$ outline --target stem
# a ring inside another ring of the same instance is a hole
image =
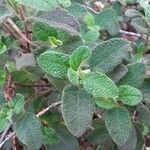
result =
[[[123,30],[119,30],[119,33],[124,34],[131,35],[132,36],[136,36],[141,38],[142,36],[140,34],[132,32],[125,31]]]

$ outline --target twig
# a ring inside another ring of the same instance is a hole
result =
[[[2,143],[4,139],[10,128],[12,124],[10,123],[5,130],[1,136],[0,141],[0,143]]]
[[[39,117],[41,116],[50,110],[50,109],[60,105],[61,103],[61,101],[54,103],[49,106],[43,110],[39,112],[36,116]]]
[[[10,133],[7,137],[6,137],[4,141],[0,143],[0,149],[1,149],[5,142],[12,138],[15,134],[15,132]]]
[[[132,36],[136,36],[141,38],[142,36],[140,34],[132,32],[125,31],[123,30],[119,30],[119,33],[124,34],[131,35]]]

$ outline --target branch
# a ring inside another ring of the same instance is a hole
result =
[[[54,103],[49,106],[43,110],[39,112],[36,116],[39,117],[43,115],[50,110],[50,109],[60,105],[61,103],[61,101]]]
[[[138,33],[130,32],[122,30],[119,30],[119,33],[129,35],[139,37],[141,38],[143,36],[139,34]]]
[[[15,134],[15,132],[13,132],[9,134],[1,144],[0,142],[0,149],[1,149],[5,142],[12,138]]]

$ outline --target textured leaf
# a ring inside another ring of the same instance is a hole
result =
[[[83,85],[85,89],[87,92],[95,97],[100,97],[111,98],[115,98],[119,95],[119,91],[117,87],[111,79],[104,74],[102,73],[92,73],[88,75],[83,79]]]
[[[100,120],[96,119],[97,120],[93,120],[92,126],[94,129],[90,135],[89,134],[88,141],[89,141],[96,144],[100,144],[99,145],[101,149],[99,150],[111,149],[114,145],[114,143],[111,138],[106,128],[104,123]]]
[[[0,42],[0,55],[6,52],[7,49],[5,44],[4,46],[4,43]]]
[[[58,0],[58,3],[64,7],[69,7],[71,5],[71,1],[69,0]]]
[[[91,52],[89,48],[85,46],[81,46],[75,50],[70,56],[70,58],[69,63],[71,68],[76,71],[76,69],[77,71],[83,61],[86,59],[88,59],[91,54]]]
[[[34,35],[36,39],[47,42],[50,36],[58,38],[58,35],[56,30],[52,27],[51,27],[45,23],[39,22],[35,22],[32,29],[33,31],[33,35]]]
[[[91,67],[95,67],[105,71],[110,71],[120,63],[127,55],[130,48],[129,42],[125,40],[121,39],[117,38],[119,39],[113,39],[103,42],[102,42],[97,46],[93,49],[92,54],[92,56],[89,62]]]
[[[127,66],[128,70],[128,71],[124,77],[120,80],[119,84],[123,84],[130,85],[134,87],[138,87],[137,88],[141,86],[144,80],[145,72],[145,65],[141,63],[132,63],[134,64],[130,64]]]
[[[78,150],[80,149],[79,146],[77,139],[77,138],[70,134],[71,133],[67,131],[69,130],[65,130],[67,129],[63,127],[65,126],[58,126],[58,128],[55,124],[55,130],[57,133],[61,141],[57,144],[55,144],[48,146],[48,149],[51,150],[60,150],[61,147],[61,150]]]
[[[0,69],[0,86],[1,86],[5,83],[6,75],[5,71],[1,68]]]
[[[121,80],[128,71],[128,69],[125,65],[121,64],[117,66],[116,66],[113,71],[108,74],[109,77],[116,83],[118,83],[120,80],[120,78]]]
[[[15,0],[20,4],[25,5],[36,9],[43,10],[49,10],[57,6],[57,0],[41,0],[43,1],[39,0]]]
[[[7,116],[8,118],[7,114],[8,112],[8,108],[7,110],[5,107],[1,109],[0,112],[0,125],[1,129],[0,127],[0,133],[4,131],[7,126],[9,122]]]
[[[19,116],[16,120],[14,127],[15,132],[18,138],[22,143],[26,145],[30,148],[35,150],[39,150],[42,145],[43,141],[43,134],[41,130],[41,123],[35,115],[31,113],[24,113],[23,115]]]
[[[89,26],[95,25],[95,21],[94,16],[90,13],[89,13],[85,15],[84,18],[84,22]]]
[[[56,144],[60,142],[60,140],[57,133],[56,132],[56,131],[51,128],[45,127],[44,128],[44,143],[50,145],[48,144],[52,145],[50,144]]]
[[[68,78],[71,83],[75,85],[79,85],[80,81],[79,82],[79,77],[78,72],[75,71],[71,68],[69,68],[68,71]]]
[[[110,109],[116,107],[117,107],[117,105],[113,100],[113,99],[100,98],[96,98],[96,104],[100,107],[106,109]]]
[[[66,8],[75,18],[80,18],[84,16],[87,12],[86,6],[85,8],[83,5],[79,5],[81,4],[74,2],[76,3],[72,3],[72,5],[70,7]]]
[[[137,134],[135,129],[133,125],[132,130],[132,132],[129,138],[125,144],[126,145],[120,146],[118,146],[118,149],[121,150],[135,150],[136,149],[137,141]]]
[[[38,16],[37,14],[37,19],[42,22],[44,22],[51,26],[52,27],[59,29],[62,29],[76,35],[80,35],[79,34],[80,29],[78,21],[68,12],[65,10],[61,8],[56,8],[58,9],[52,9],[54,10],[44,12],[43,10],[43,12],[39,12]]]
[[[109,9],[104,9],[102,12],[95,16],[95,18],[96,24],[100,26],[102,30],[105,29],[107,29],[108,25],[109,25],[113,22],[117,22],[116,21],[117,16],[115,10],[111,8],[107,8]]]
[[[105,121],[106,127],[110,135],[115,143],[119,145],[124,145],[126,143],[132,132],[132,125],[130,116],[127,110],[123,108],[119,107],[121,108],[117,107],[119,108],[114,108],[109,110],[106,115]]]
[[[122,103],[126,105],[133,106],[137,105],[138,104],[142,101],[142,93],[137,89],[128,85],[123,85],[119,87],[119,101],[120,99]]]
[[[4,20],[8,17],[13,17],[15,13],[14,12],[12,9],[11,11],[5,6],[7,5],[0,4],[0,24],[4,22]]]
[[[147,23],[143,20],[141,19],[143,18],[138,17],[133,19],[132,18],[131,24],[135,29],[136,31],[142,34],[149,34],[150,31]]]
[[[23,95],[18,93],[17,93],[14,99],[10,102],[9,106],[15,110],[13,111],[17,114],[22,113],[20,112],[24,111],[25,99]]]
[[[117,35],[115,34],[119,33],[119,28],[120,30],[119,24],[115,22],[112,22],[110,25],[109,24],[107,29],[110,35]]]
[[[141,17],[142,15],[138,10],[134,9],[128,9],[125,13],[126,16],[132,18],[137,17]]]
[[[73,135],[78,137],[82,135],[90,125],[92,121],[93,115],[95,109],[94,104],[94,102],[84,89],[81,89],[74,86],[68,85],[64,90],[62,96],[62,103],[61,108],[63,117],[66,125],[68,129]]]
[[[56,52],[54,51],[48,51],[40,55],[40,57],[38,59],[38,63],[42,70],[55,77],[62,78],[66,77],[69,66],[69,56],[65,54]]]
[[[150,5],[149,5],[145,8],[145,12],[146,18],[147,19],[149,26],[150,24]]]
[[[137,110],[138,114],[138,118],[140,122],[141,122],[145,125],[146,125],[150,126],[150,111],[145,105],[141,104],[142,105],[138,106]]]

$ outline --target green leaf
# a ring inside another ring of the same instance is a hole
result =
[[[132,125],[130,116],[127,110],[123,108],[119,107],[118,108],[114,108],[109,110],[106,114],[105,122],[106,126],[107,129],[114,142],[119,145],[124,145],[126,143],[132,132]]]
[[[8,109],[4,107],[4,109],[3,107],[0,111],[0,133],[4,131],[7,126],[9,122],[8,119],[8,115],[7,114],[9,110]]]
[[[31,113],[25,113],[22,115],[17,117],[17,118],[14,125],[14,130],[16,134],[18,139],[24,144],[28,146],[30,148],[35,150],[39,150],[43,143],[43,134],[41,130],[41,123],[35,115]]]
[[[133,106],[138,105],[142,100],[142,93],[136,88],[132,87],[128,85],[123,85],[119,87],[119,99],[122,103],[126,105]]]
[[[92,121],[93,115],[95,108],[94,102],[84,89],[78,88],[74,86],[70,85],[63,90],[62,99],[62,103],[61,108],[63,117],[66,125],[68,129],[73,135],[78,137],[82,135],[90,125]]]
[[[68,32],[73,34],[74,35],[80,35],[79,30],[80,32],[80,29],[78,21],[67,11],[61,8],[56,8],[58,9],[54,9],[50,11],[46,11],[40,12],[37,14],[37,20],[39,20],[39,21],[47,23],[48,25],[57,29],[61,29]]]
[[[106,109],[111,109],[118,106],[117,105],[113,100],[114,99],[100,98],[96,98],[96,104],[100,107]]]
[[[6,75],[5,71],[1,68],[0,69],[0,86],[1,86],[5,83]]]
[[[121,64],[120,64],[114,68],[113,71],[108,74],[109,77],[116,83],[118,83],[125,75],[128,71],[128,69],[125,65]]]
[[[79,4],[80,3],[75,2],[73,3],[72,4],[70,7],[66,8],[75,18],[80,18],[84,16],[87,12],[86,6],[85,8],[84,6]]]
[[[15,14],[13,10],[10,11],[6,6],[7,5],[1,4],[0,5],[0,24],[4,22],[6,18],[7,19],[9,17],[14,17],[14,13]]]
[[[94,68],[94,67],[100,69],[100,70],[104,70],[106,72],[110,71],[119,64],[122,60],[126,58],[128,54],[128,50],[130,49],[130,43],[127,41],[122,39],[116,38],[110,40],[102,42],[92,50],[92,55],[89,62],[91,67]]]
[[[48,127],[44,127],[44,143],[50,145],[48,144],[52,145],[50,144],[56,144],[60,142],[60,140],[58,136],[58,135],[54,129]]]
[[[147,19],[149,26],[150,24],[150,5],[149,5],[145,8],[145,12],[146,18]]]
[[[144,80],[145,72],[145,65],[141,63],[132,63],[134,64],[130,64],[127,66],[128,70],[128,71],[124,77],[119,81],[119,85],[126,84],[124,85],[129,85],[133,87],[137,87],[137,88],[141,86]]]
[[[50,36],[57,38],[58,38],[57,30],[56,30],[52,27],[51,27],[45,23],[36,21],[33,26],[32,31],[33,29],[33,35],[34,35],[36,39],[47,42]]]
[[[85,89],[87,92],[95,97],[100,97],[111,98],[115,98],[119,95],[119,91],[117,87],[113,81],[108,77],[105,74],[101,73],[91,73],[87,75],[82,81],[83,81],[83,85]]]
[[[69,68],[68,71],[68,78],[71,83],[75,85],[79,85],[80,83],[79,79],[79,75],[78,72],[75,71],[71,68]]]
[[[100,35],[101,34],[97,31],[94,31],[90,30],[84,34],[83,33],[83,37],[81,38],[83,38],[85,42],[90,43],[91,42],[95,42],[97,39],[98,41],[98,39]]]
[[[64,7],[69,7],[71,5],[71,1],[69,0],[58,0],[58,4],[59,3]]]
[[[107,28],[112,22],[116,22],[117,16],[116,11],[115,10],[111,8],[106,8],[108,9],[105,9],[99,13],[99,14],[95,16],[95,19],[96,25],[99,25],[101,29],[101,30],[106,29],[107,29]]]
[[[23,95],[18,93],[17,93],[15,97],[9,104],[9,105],[13,110],[14,108],[14,112],[17,114],[22,113],[20,112],[24,111],[25,99]]]
[[[92,125],[92,127],[95,129],[91,131],[93,132],[89,135],[88,140],[89,141],[96,144],[99,144],[101,148],[100,150],[103,149],[101,150],[110,149],[113,147],[114,143],[111,138],[106,128],[104,122],[103,124],[102,120],[96,119],[97,120],[93,120]]]
[[[56,52],[54,51],[47,51],[40,55],[40,56],[37,61],[38,61],[38,63],[41,69],[51,75],[58,78],[63,78],[67,76],[67,74],[69,66],[69,56],[65,54]]]
[[[149,28],[148,24],[144,21],[146,20],[141,19],[143,18],[138,17],[136,18],[135,18],[131,20],[131,24],[137,32],[141,33],[142,34],[149,34],[150,31]]]
[[[142,15],[138,10],[134,9],[128,9],[125,13],[126,16],[132,18],[137,17],[141,17]]]
[[[69,63],[71,68],[76,71],[76,69],[77,71],[83,61],[89,58],[91,54],[91,50],[86,46],[81,46],[75,50],[70,56],[70,58]]]
[[[147,108],[144,104],[140,104],[142,105],[138,106],[137,110],[138,114],[138,118],[140,122],[141,122],[145,125],[150,126],[150,111],[148,107]]]
[[[89,26],[95,25],[95,21],[94,17],[91,13],[87,13],[84,17],[84,22]]]
[[[60,139],[60,142],[58,144],[48,145],[48,149],[51,150],[60,150],[61,147],[61,150],[78,150],[80,149],[79,146],[78,142],[76,137],[75,137],[69,132],[68,131],[65,127],[61,125],[62,126],[56,126],[55,124],[55,128],[54,128],[58,135]]]
[[[0,42],[0,55],[6,52],[7,49],[5,44],[4,46],[4,43]]]
[[[52,48],[55,48],[59,46],[63,45],[62,41],[58,39],[57,39],[54,37],[50,36],[49,38],[49,42],[50,42]]]
[[[57,0],[43,0],[41,3],[41,0],[15,0],[20,4],[25,5],[30,7],[33,8],[41,10],[49,10],[57,6]]]
[[[132,132],[129,138],[125,144],[121,146],[118,146],[118,149],[121,150],[138,150],[136,149],[137,143],[137,134],[135,129],[133,125],[132,130]]]

